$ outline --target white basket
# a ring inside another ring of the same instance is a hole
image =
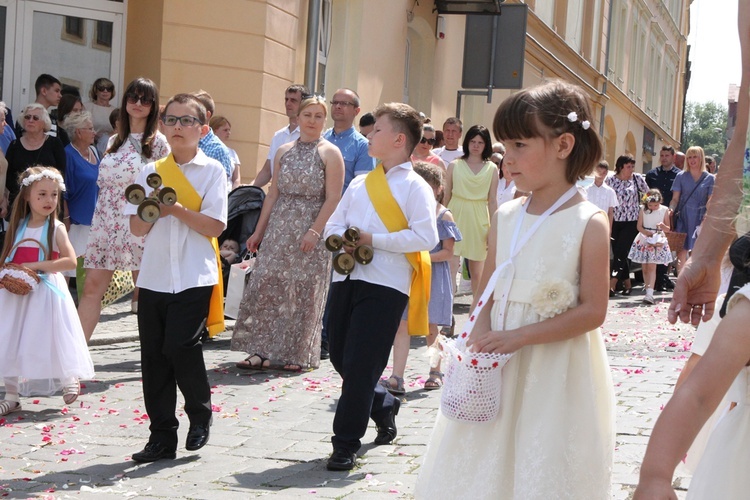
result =
[[[441,392],[441,411],[447,418],[466,423],[481,423],[493,420],[499,415],[501,396],[501,370],[513,354],[477,353],[467,352],[460,349],[464,344],[452,339],[441,339],[441,344],[443,348],[443,355],[447,363],[447,368],[445,372],[445,382]]]

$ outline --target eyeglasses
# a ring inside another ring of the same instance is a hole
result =
[[[175,126],[179,122],[181,126],[185,127],[189,127],[196,124],[203,125],[199,118],[189,115],[178,116],[170,115],[166,115],[162,117],[162,121],[165,126]]]
[[[40,121],[41,119],[41,117],[37,115],[34,115],[28,114],[23,116],[24,120],[28,121],[31,120],[36,121]]]
[[[76,130],[83,130],[93,132],[95,130],[94,127],[81,127]]]
[[[140,101],[143,106],[150,106],[156,101],[152,98],[148,98],[144,96],[139,96],[135,94],[126,94],[127,104],[135,104]]]
[[[420,144],[428,143],[429,145],[433,145],[436,143],[436,139],[434,138],[429,138],[422,137],[420,140]]]
[[[114,85],[109,86],[105,85],[98,85],[97,84],[96,89],[101,92],[107,91],[108,92],[112,92],[114,89]]]
[[[352,102],[348,101],[339,101],[335,100],[330,102],[331,106],[343,106],[341,107],[349,106],[356,107],[356,104]]]

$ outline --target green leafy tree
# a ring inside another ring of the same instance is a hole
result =
[[[690,146],[699,146],[703,148],[706,155],[712,155],[720,162],[726,148],[727,108],[715,102],[700,103],[696,102],[688,102],[685,109],[684,128],[685,142],[681,149],[684,153]]]

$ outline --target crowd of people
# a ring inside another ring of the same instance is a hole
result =
[[[642,265],[645,303],[655,304],[654,292],[675,287],[670,270],[680,276],[669,320],[709,320],[714,308],[715,284],[707,271],[728,246],[732,214],[739,197],[731,177],[742,173],[750,77],[750,18],[740,5],[740,24],[749,30],[743,40],[743,83],[735,136],[727,151],[720,177],[715,162],[698,147],[687,148],[682,169],[672,146],[661,147],[658,167],[639,175],[634,157],[623,153],[610,173],[585,91],[574,85],[555,80],[516,93],[500,104],[490,129],[478,124],[464,130],[460,118],[448,117],[439,131],[425,116],[404,103],[383,104],[360,118],[361,101],[355,89],[338,89],[329,102],[295,83],[284,90],[287,125],[272,136],[267,159],[252,183],[268,190],[254,231],[245,242],[226,238],[228,193],[241,185],[239,155],[226,145],[232,126],[205,90],[177,94],[161,107],[156,83],[144,77],[129,82],[116,108],[114,83],[103,77],[95,81],[85,103],[49,74],[36,79],[37,99],[22,110],[16,127],[5,123],[0,177],[5,184],[0,213],[9,222],[1,252],[0,308],[10,327],[0,348],[0,373],[5,387],[0,416],[22,410],[21,396],[61,392],[67,405],[79,398],[80,380],[94,377],[87,345],[99,320],[103,297],[116,272],[131,273],[136,286],[131,307],[138,315],[144,398],[150,421],[149,441],[131,458],[139,463],[175,458],[178,443],[175,407],[179,387],[190,424],[184,448],[193,452],[208,443],[212,421],[210,388],[203,359],[202,342],[223,328],[221,257],[257,254],[240,303],[230,349],[245,353],[237,369],[299,371],[317,368],[327,357],[344,380],[334,417],[328,470],[352,470],[370,419],[377,425],[376,446],[394,441],[411,336],[420,335],[437,351],[441,331],[454,333],[453,305],[459,273],[470,280],[474,314],[455,341],[467,354],[509,353],[497,394],[504,411],[483,426],[439,414],[416,489],[419,498],[454,496],[546,498],[607,498],[610,487],[614,441],[614,391],[600,329],[606,314],[608,297],[633,293],[633,262]],[[657,490],[668,498],[669,474],[733,378],[750,356],[740,325],[749,314],[747,288],[727,285],[728,313],[716,332],[737,342],[721,341],[699,354],[655,428],[641,474],[640,499]],[[152,178],[177,192],[174,203],[159,198],[156,218],[145,218],[124,193],[133,183],[157,197]],[[709,446],[695,489],[714,491],[716,481],[710,476],[727,458]],[[439,355],[426,363],[425,391],[456,382],[442,373]],[[77,310],[62,274],[75,276],[80,295]],[[331,266],[340,257],[352,259],[352,267]],[[710,203],[714,191],[732,202]],[[492,296],[492,307],[484,308],[483,292]],[[332,256],[329,241],[344,241]],[[393,350],[393,372],[383,373]],[[39,324],[53,317],[54,329]]]

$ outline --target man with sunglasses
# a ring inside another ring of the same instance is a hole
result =
[[[299,84],[292,84],[285,91],[285,109],[289,124],[275,132],[270,144],[268,156],[263,166],[251,183],[252,186],[263,187],[268,184],[271,180],[273,172],[273,164],[274,158],[279,147],[284,144],[297,140],[300,135],[299,127],[297,123],[297,117],[300,105],[305,96],[309,96],[310,93],[306,86]]]

